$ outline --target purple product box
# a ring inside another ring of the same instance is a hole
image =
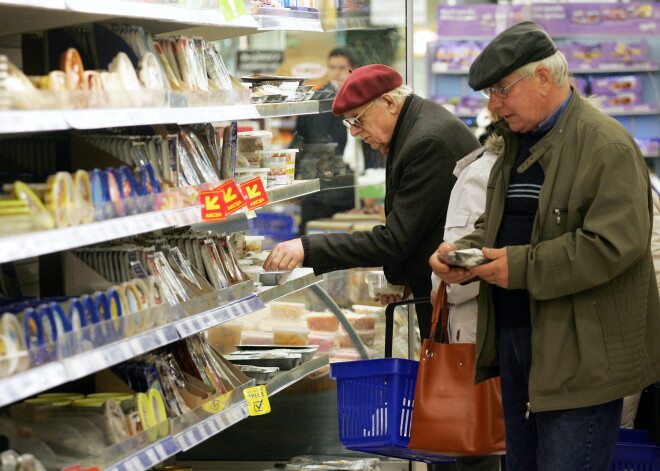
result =
[[[595,98],[603,108],[618,107],[624,107],[624,108],[636,106],[642,104],[642,96],[641,92],[633,91],[629,91],[625,92],[621,92],[613,94],[595,94]]]
[[[591,68],[596,67],[603,61],[603,52],[600,44],[594,45],[589,45],[577,42],[573,42],[559,48],[563,52],[568,62],[569,68],[576,68],[587,67]]]
[[[591,77],[591,93],[599,95],[610,95],[625,92],[636,92],[641,93],[642,89],[642,80],[640,76],[634,75],[627,75],[625,76],[597,77]]]
[[[612,42],[602,42],[603,62],[608,63],[623,63],[646,62],[649,58],[649,44],[645,41],[641,41],[636,43]]]

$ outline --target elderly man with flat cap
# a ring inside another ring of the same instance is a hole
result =
[[[386,167],[385,225],[376,226],[372,231],[364,231],[347,234],[314,234],[277,244],[263,265],[266,270],[292,269],[302,261],[304,266],[313,267],[316,274],[356,267],[384,267],[385,276],[392,284],[408,286],[416,297],[428,297],[431,289],[429,257],[442,240],[449,197],[455,178],[452,173],[456,161],[478,147],[479,143],[464,123],[438,104],[414,95],[397,71],[387,66],[378,64],[357,68],[349,76],[340,89],[333,103],[332,111],[334,115],[345,115],[344,122],[354,136],[358,136],[371,146],[387,156]],[[430,334],[430,304],[427,309],[418,309],[418,318],[422,337]]]
[[[547,33],[534,22],[520,22],[501,33],[484,49],[469,70],[469,85],[489,97],[488,109],[502,118],[495,125],[504,147],[490,174],[485,212],[471,234],[453,244],[442,243],[437,251],[441,253],[456,249],[479,248],[492,261],[467,271],[443,264],[434,253],[430,260],[434,273],[448,283],[463,283],[475,277],[481,278],[477,332],[477,382],[500,374],[506,429],[507,471],[542,471],[608,470],[621,419],[622,397],[636,393],[660,378],[660,306],[650,250],[652,202],[647,169],[638,147],[624,127],[579,95],[569,80],[566,60]]]

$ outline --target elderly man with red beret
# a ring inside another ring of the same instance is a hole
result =
[[[375,227],[372,231],[362,231],[349,234],[314,234],[277,244],[263,265],[266,270],[290,270],[302,262],[304,266],[313,267],[316,274],[356,267],[382,267],[389,282],[409,287],[415,297],[427,297],[431,290],[429,258],[442,240],[449,197],[455,178],[452,173],[457,161],[480,145],[464,123],[444,108],[432,101],[415,96],[397,71],[387,66],[376,64],[355,69],[341,87],[333,103],[332,114],[346,116],[344,122],[354,136],[358,136],[371,146],[387,156],[385,210],[387,223]],[[421,336],[428,336],[430,329],[430,306],[417,310]]]

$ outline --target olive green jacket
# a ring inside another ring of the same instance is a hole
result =
[[[635,393],[660,378],[660,305],[650,249],[652,201],[646,164],[633,139],[621,125],[574,92],[565,112],[553,129],[531,149],[531,155],[516,171],[523,172],[538,160],[546,175],[529,245],[507,247],[509,289],[527,289],[530,295],[532,335],[532,361],[529,382],[530,407],[532,411],[558,410],[599,404]],[[493,167],[488,184],[485,215],[475,224],[475,231],[455,244],[460,248],[494,247],[505,205],[510,172],[517,156],[519,134],[513,132],[500,120],[498,133],[504,138],[504,150]],[[477,382],[498,375],[496,320],[489,285],[481,281],[477,335]]]

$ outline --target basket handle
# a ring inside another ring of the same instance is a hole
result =
[[[393,330],[394,324],[393,319],[395,307],[431,302],[429,297],[421,297],[392,303],[388,304],[385,311],[386,322],[385,331],[385,349],[384,356],[391,359],[392,355]],[[408,332],[409,337],[413,333]],[[409,315],[409,310],[406,311]]]

